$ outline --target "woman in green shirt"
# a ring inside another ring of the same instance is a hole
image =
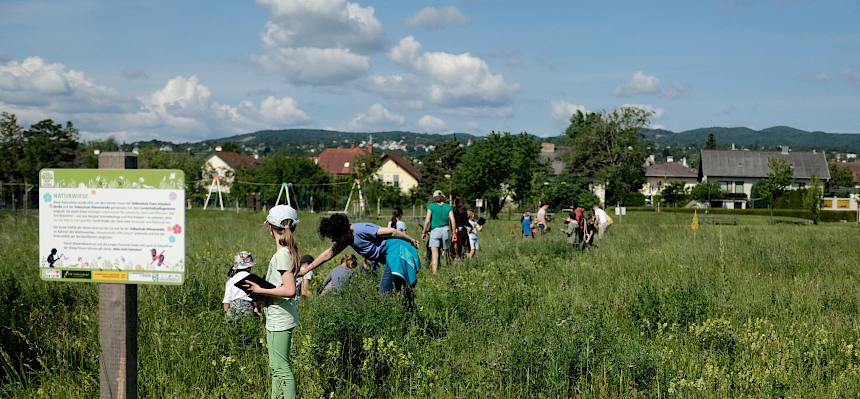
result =
[[[456,231],[456,224],[451,205],[445,202],[445,197],[441,191],[437,190],[433,194],[433,202],[428,205],[422,232],[422,240],[429,237],[429,245],[431,249],[431,267],[433,274],[437,273],[439,261],[439,254],[440,250],[449,250],[451,237],[451,232]]]
[[[252,292],[269,297],[265,303],[264,312],[266,319],[266,336],[272,380],[271,398],[276,399],[296,398],[296,383],[291,367],[290,348],[293,329],[297,326],[299,321],[295,303],[296,289],[295,277],[300,268],[298,250],[294,235],[295,228],[299,221],[296,210],[287,205],[277,205],[270,210],[266,220],[268,230],[276,245],[276,252],[271,259],[265,279],[276,288],[264,289],[250,281],[247,286]]]

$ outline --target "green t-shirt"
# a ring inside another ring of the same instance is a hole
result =
[[[291,329],[297,326],[299,321],[295,302],[294,298],[280,298],[268,297],[264,311],[266,318],[266,329],[269,331],[283,331]],[[292,266],[292,258],[287,248],[280,248],[271,259],[269,265],[265,279],[274,286],[279,287],[283,285],[281,271],[286,270],[290,270]]]
[[[431,217],[430,226],[431,230],[440,227],[444,227],[449,225],[449,213],[453,209],[451,205],[447,203],[435,203],[435,202],[428,205],[427,208],[431,213]]]

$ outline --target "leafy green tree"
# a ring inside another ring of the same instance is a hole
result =
[[[38,181],[38,171],[44,168],[73,167],[76,159],[79,131],[68,121],[65,126],[54,123],[50,118],[34,124],[23,132],[24,143],[23,148],[23,156],[21,167],[25,180],[33,184]]]
[[[262,202],[272,206],[277,198],[281,183],[286,182],[294,184],[291,192],[292,206],[307,207],[308,204],[298,201],[309,201],[312,196],[314,201],[311,205],[318,211],[323,203],[331,203],[341,198],[328,184],[332,183],[330,176],[311,160],[305,157],[290,156],[284,153],[277,153],[269,157],[263,159],[261,165],[254,167],[241,167],[235,174],[235,180],[243,183],[233,183],[230,195],[242,203],[246,197],[247,192],[260,192]]]
[[[413,192],[413,199],[421,202],[428,201],[433,191],[437,190],[449,191],[450,182],[444,175],[453,176],[454,171],[461,161],[466,150],[457,140],[450,140],[435,147],[427,155],[418,166],[421,177],[418,187]]]
[[[704,145],[704,149],[712,150],[717,149],[717,145],[714,133],[709,133],[707,137],[707,139]]]
[[[243,152],[241,147],[238,143],[231,141],[226,141],[221,144],[222,151],[239,153]]]
[[[549,203],[550,207],[554,209],[558,209],[570,206],[572,202],[577,201],[580,195],[586,192],[590,192],[588,179],[579,176],[575,176],[568,173],[565,173],[554,178],[550,178],[548,185],[544,186],[541,181],[541,187],[545,192],[539,197]]]
[[[773,210],[776,204],[782,197],[787,189],[794,181],[792,168],[786,161],[780,158],[772,158],[768,160],[768,164],[770,171],[765,179],[760,182],[759,194],[769,199],[770,214],[773,216]]]
[[[468,148],[454,174],[454,189],[469,199],[483,198],[492,218],[496,218],[504,203],[505,198],[509,196],[518,203],[533,197],[533,188],[532,183],[534,175],[542,166],[539,160],[539,144],[525,133],[517,134],[492,132],[488,136],[476,142]]]
[[[720,187],[719,183],[715,181],[704,181],[697,185],[691,190],[690,197],[695,200],[701,202],[708,202],[712,200],[722,198],[724,194]]]
[[[818,224],[821,214],[821,203],[823,196],[823,187],[817,176],[813,176],[810,184],[807,188],[803,199],[804,207],[809,211],[814,224]]]
[[[661,197],[664,205],[675,207],[685,204],[690,199],[685,189],[685,182],[670,182],[661,190]]]
[[[19,124],[15,115],[3,112],[0,116],[0,155],[0,182],[13,183],[22,183],[24,175],[21,169],[21,163],[23,156],[24,141],[23,130]],[[22,187],[16,185],[0,187],[0,199],[17,201],[23,192]]]
[[[565,133],[574,149],[568,154],[567,162],[571,172],[576,175],[589,177],[606,182],[606,203],[624,203],[628,193],[638,191],[645,181],[645,172],[643,166],[647,153],[647,147],[640,134],[641,129],[648,125],[651,112],[635,107],[623,107],[610,113],[578,112],[571,117],[570,124]]]
[[[846,166],[835,163],[829,163],[830,180],[827,183],[827,187],[828,191],[834,188],[845,188],[854,186],[854,180],[852,171]]]
[[[185,197],[195,202],[201,201],[205,195],[208,187],[201,184],[202,171],[204,160],[186,153],[176,152],[166,152],[160,151],[154,148],[147,148],[140,150],[138,157],[138,166],[142,169],[175,169],[182,170],[185,175]],[[109,147],[110,143],[102,143],[104,146]]]

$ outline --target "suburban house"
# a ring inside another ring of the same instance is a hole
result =
[[[321,152],[318,156],[313,158],[314,162],[321,168],[332,175],[339,176],[344,176],[351,175],[353,171],[353,167],[357,158],[364,155],[372,154],[372,144],[365,147],[354,146],[347,148],[327,148]]]
[[[376,174],[379,180],[389,184],[398,189],[404,194],[408,194],[410,190],[418,186],[421,176],[417,169],[413,166],[411,162],[396,154],[390,153],[384,153],[381,158],[381,165]]]
[[[554,174],[557,175],[562,174],[565,168],[565,164],[563,159],[564,155],[571,151],[571,147],[557,146],[552,143],[541,143],[541,147],[539,155],[540,161],[550,166]]]
[[[860,162],[856,161],[852,162],[847,162],[843,161],[841,162],[832,162],[833,164],[849,169],[852,173],[853,178],[853,182],[856,184],[860,183]]]
[[[698,182],[698,172],[687,165],[686,159],[682,159],[681,162],[675,162],[672,156],[666,158],[666,163],[648,163],[645,170],[646,181],[640,191],[647,198],[653,200],[653,196],[660,194],[666,185],[676,182],[683,182],[685,191],[689,192]]]
[[[784,160],[792,167],[795,182],[791,188],[803,188],[810,184],[812,177],[818,177],[823,183],[830,179],[830,175],[826,158],[824,153],[810,152],[791,152],[786,148],[779,152],[735,150],[702,150],[698,177],[701,182],[710,181],[718,181],[722,191],[730,195],[731,199],[723,201],[723,206],[729,208],[746,208],[752,193],[752,186],[759,181],[765,179],[770,171],[768,161],[773,158],[779,158]]]
[[[202,183],[208,187],[211,183],[211,177],[220,176],[220,185],[222,193],[229,193],[237,169],[243,166],[254,167],[258,165],[259,161],[256,156],[246,156],[235,152],[225,151],[221,151],[221,147],[217,147],[215,152],[207,157],[202,167],[204,179]]]

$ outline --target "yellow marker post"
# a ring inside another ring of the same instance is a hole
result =
[[[694,209],[694,214],[692,218],[692,221],[690,226],[693,231],[697,231],[698,230],[700,226],[699,219],[697,214],[697,210]]]

